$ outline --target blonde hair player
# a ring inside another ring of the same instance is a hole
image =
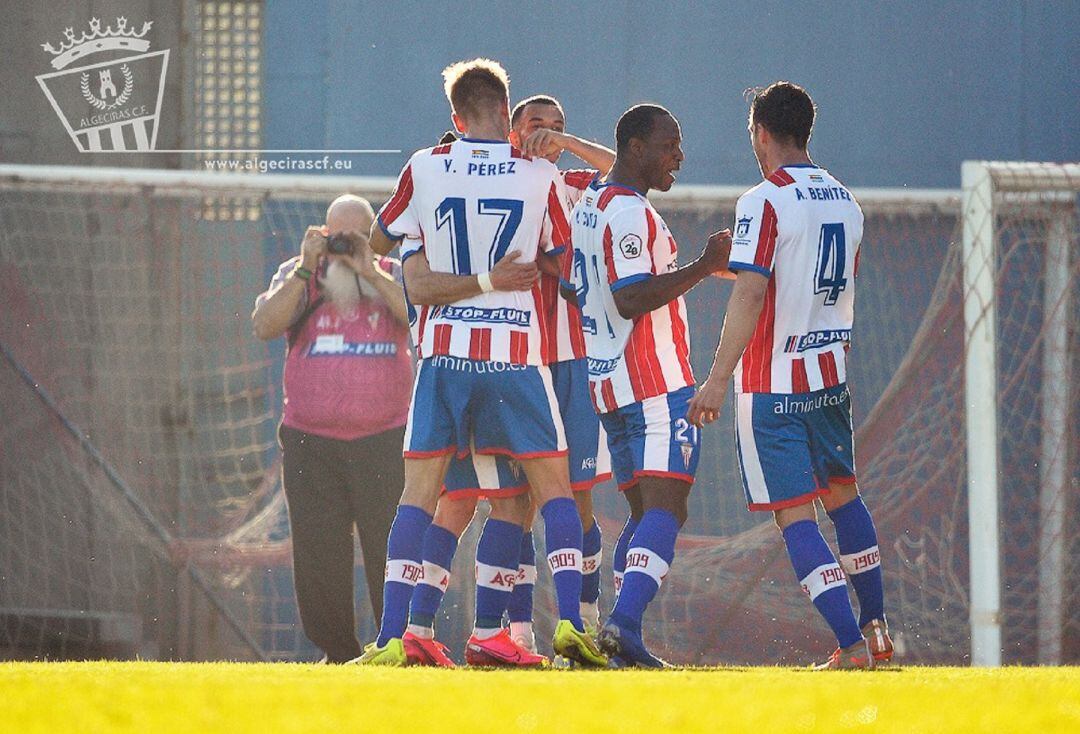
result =
[[[473,453],[506,455],[519,461],[544,520],[549,562],[553,574],[559,617],[552,644],[557,653],[584,664],[606,665],[606,659],[586,633],[580,616],[582,527],[570,490],[565,432],[542,351],[544,315],[534,291],[495,291],[490,277],[493,266],[512,252],[524,263],[536,261],[538,251],[566,246],[568,229],[557,169],[547,160],[527,158],[507,142],[510,125],[509,81],[504,69],[493,60],[476,59],[454,64],[444,70],[445,88],[460,141],[415,152],[402,170],[395,192],[379,213],[370,241],[375,252],[387,253],[406,237],[421,239],[432,272],[475,277],[482,292],[427,312],[418,325],[419,367],[405,435],[405,485],[389,540],[382,624],[378,638],[359,659],[360,663],[402,665],[407,662],[404,644],[412,589],[423,576],[422,551],[451,458]],[[516,570],[522,526],[504,521],[488,531],[493,537],[480,561],[491,567]],[[410,634],[410,640],[431,655],[446,654],[431,640]],[[491,589],[493,599],[510,593],[508,587]]]

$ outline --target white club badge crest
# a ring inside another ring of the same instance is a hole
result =
[[[36,79],[80,152],[119,151],[147,151],[155,148],[169,53],[168,49],[149,53],[150,42],[144,38],[153,24],[146,21],[139,30],[128,26],[127,18],[121,16],[113,24],[103,28],[100,18],[92,18],[89,23],[89,32],[83,31],[77,35],[72,28],[66,28],[59,49],[51,43],[40,44],[43,50],[54,56],[50,64],[56,71],[39,75]]]
[[[694,447],[692,444],[684,442],[685,443],[680,444],[681,453],[685,469],[689,470],[691,461],[693,457]]]

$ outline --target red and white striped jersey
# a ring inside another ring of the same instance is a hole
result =
[[[379,225],[392,240],[407,237],[420,239],[432,271],[465,275],[485,274],[509,251],[521,252],[520,262],[534,262],[538,247],[546,251],[566,246],[570,237],[564,201],[559,191],[563,182],[556,167],[546,160],[529,158],[506,142],[464,138],[450,144],[420,150],[413,155],[401,173],[394,193],[378,214]],[[418,353],[423,358],[447,355],[473,360],[534,365],[543,365],[549,336],[540,304],[540,284],[527,292],[492,291],[447,305],[423,309],[417,316]]]
[[[580,311],[559,295],[559,279],[544,273],[540,282],[541,296],[546,326],[549,332],[546,342],[549,348],[544,361],[548,364],[585,358],[586,354]],[[567,212],[571,211],[598,172],[591,169],[560,170],[562,181],[559,192],[566,204]],[[561,279],[568,282],[572,273],[573,252],[571,247],[567,247],[560,255],[562,266]]]
[[[803,393],[831,387],[846,382],[846,353],[850,341],[854,312],[854,284],[863,229],[863,212],[850,192],[824,169],[808,164],[781,167],[767,179],[741,196],[736,207],[734,235],[730,258],[730,270],[750,270],[769,277],[765,301],[755,331],[734,372],[736,393]]]
[[[681,297],[632,321],[623,318],[616,308],[613,294],[625,286],[677,269],[677,246],[665,222],[643,195],[619,184],[592,182],[572,213],[572,237],[574,256],[571,285],[576,290],[581,307],[593,401],[598,412],[603,413],[695,384],[688,355],[690,346],[685,302]]]

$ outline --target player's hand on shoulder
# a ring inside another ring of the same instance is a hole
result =
[[[710,376],[699,388],[689,404],[687,415],[687,421],[696,426],[701,427],[718,419],[726,396],[726,390],[727,380],[713,380]]]
[[[540,128],[533,132],[522,144],[522,153],[532,157],[541,158],[566,149],[566,138],[565,134],[546,128]]]
[[[732,234],[730,229],[724,229],[710,235],[703,251],[701,257],[709,266],[712,274],[727,278],[734,278],[735,276],[728,268],[732,242]]]
[[[511,251],[496,263],[490,272],[491,283],[496,291],[525,291],[531,289],[539,277],[539,271],[536,262],[522,263],[517,261],[522,254],[518,251]]]
[[[326,253],[327,243],[327,231],[325,226],[319,226],[311,225],[306,230],[301,245],[301,266],[309,270],[314,270],[318,265],[319,258]]]

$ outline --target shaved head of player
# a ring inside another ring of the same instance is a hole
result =
[[[616,126],[617,157],[606,178],[592,180],[571,216],[575,266],[568,278],[580,304],[592,400],[607,436],[613,472],[631,510],[614,553],[613,569],[623,576],[616,603],[598,638],[615,666],[663,667],[665,663],[647,650],[642,635],[643,614],[664,580],[675,555],[676,537],[687,516],[687,500],[696,475],[699,451],[698,430],[686,421],[686,409],[695,391],[684,294],[709,275],[725,269],[731,239],[728,230],[711,235],[702,256],[680,268],[676,243],[663,218],[645,196],[650,189],[669,190],[683,158],[679,125],[670,112],[657,105],[637,105],[622,115]]]
[[[668,191],[675,182],[675,173],[680,169],[684,156],[681,147],[681,128],[675,117],[662,106],[651,104],[639,104],[627,110],[618,121],[616,129],[616,162],[610,177],[645,194],[652,189]]]

